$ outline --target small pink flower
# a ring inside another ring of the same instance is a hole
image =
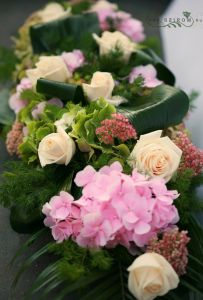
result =
[[[22,78],[24,79],[21,79],[20,83],[17,85],[16,90],[19,94],[23,91],[23,90],[32,89],[32,84],[30,80],[31,79],[26,78]]]
[[[36,105],[32,111],[31,113],[33,118],[36,120],[40,119],[40,117],[43,113],[47,103],[48,104],[49,104],[58,106],[62,108],[63,106],[63,104],[61,100],[57,98],[53,98],[47,101],[43,101]]]
[[[46,106],[46,101],[42,101],[44,102],[41,102],[35,106],[31,113],[33,118],[36,120],[38,120],[44,111],[44,110]]]
[[[20,99],[20,97],[19,93],[16,93],[12,95],[11,96],[9,100],[9,105],[10,107],[15,113],[16,114],[23,108],[27,105],[27,101],[25,100]]]
[[[49,203],[50,207],[51,205],[51,210],[49,214],[53,219],[61,220],[65,220],[71,213],[72,203],[74,199],[73,198],[71,195],[65,192],[60,192],[60,195],[58,196],[53,197]]]
[[[84,168],[85,169],[81,171],[77,173],[77,174],[74,181],[75,182],[77,186],[82,187],[83,187],[88,184],[88,183],[92,181],[93,177],[96,173],[96,172],[92,166],[88,166]]]
[[[153,88],[157,86],[162,84],[163,82],[159,80],[156,78],[157,74],[157,72],[153,65],[150,64],[145,66],[140,66],[133,68],[129,76],[129,82],[132,83],[133,83],[135,79],[139,76],[142,76],[144,79],[144,87],[151,88]]]
[[[52,231],[53,238],[59,243],[60,243],[67,239],[71,236],[73,232],[72,229],[72,225],[71,223],[67,221],[63,221],[63,222],[58,223],[51,227]]]
[[[144,28],[142,22],[138,20],[131,18],[123,18],[123,19],[119,24],[117,28],[117,29],[126,35],[132,40],[137,43],[143,41],[145,38],[144,32]]]
[[[79,50],[75,50],[72,52],[63,52],[61,56],[65,63],[69,71],[73,73],[75,70],[83,65],[85,60],[84,54]]]

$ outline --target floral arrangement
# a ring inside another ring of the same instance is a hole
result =
[[[14,159],[7,163],[0,187],[0,203],[10,209],[11,226],[18,232],[32,234],[19,253],[23,251],[31,244],[41,238],[43,246],[24,262],[16,277],[16,283],[20,274],[33,262],[43,255],[48,254],[52,256],[51,262],[38,277],[26,295],[26,300],[41,289],[41,299],[45,299],[57,288],[57,299],[63,299],[74,292],[76,299],[87,300],[128,299],[151,300],[160,296],[164,299],[200,299],[203,295],[202,281],[203,269],[203,230],[195,214],[203,209],[202,202],[195,189],[203,183],[203,151],[195,146],[183,121],[192,107],[191,98],[175,86],[175,77],[149,45],[144,33],[143,23],[105,0],[98,1],[77,1],[48,4],[45,8],[35,13],[25,22],[15,39],[14,53],[8,52],[9,64],[4,65],[8,77],[2,76],[10,90],[1,90],[0,118],[1,132],[5,137],[7,149]]]

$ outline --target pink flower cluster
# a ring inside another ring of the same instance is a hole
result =
[[[186,273],[186,268],[188,261],[188,255],[187,244],[189,243],[190,239],[187,235],[187,231],[181,231],[179,232],[178,228],[174,228],[174,229],[164,232],[162,239],[154,238],[151,240],[147,248],[147,252],[154,252],[159,254],[165,257],[170,264],[171,264],[178,275],[182,275]]]
[[[142,76],[144,79],[144,87],[151,88],[153,88],[157,86],[162,84],[163,82],[157,79],[157,72],[153,65],[150,64],[145,66],[140,66],[133,68],[129,76],[129,82],[132,83],[133,83],[136,78],[138,78],[138,76]]]
[[[78,68],[82,66],[84,64],[85,58],[83,52],[79,50],[75,50],[71,52],[63,52],[61,56],[65,63],[69,71],[72,73]]]
[[[155,179],[149,180],[145,177],[134,170],[131,175],[127,175],[122,172],[122,167],[118,161],[109,166],[105,166],[98,171],[89,165],[85,169],[77,173],[75,180],[76,185],[82,188],[82,195],[80,199],[75,201],[71,195],[65,192],[61,192],[59,196],[53,197],[50,202],[45,204],[43,208],[43,212],[46,216],[45,221],[45,225],[51,228],[54,239],[60,242],[71,237],[79,246],[92,248],[107,247],[113,247],[119,244],[129,248],[131,244],[135,244],[140,247],[146,245],[152,237],[172,224],[175,224],[179,219],[177,210],[173,204],[173,200],[178,197],[177,191],[168,191],[163,179]]]
[[[144,28],[142,22],[136,19],[132,18],[133,17],[129,14],[122,11],[114,11],[111,6],[107,8],[103,8],[96,11],[97,14],[99,19],[101,29],[104,30],[110,30],[112,26],[114,29],[119,31],[125,34],[126,35],[135,42],[140,42],[144,40],[145,38],[144,32]]]
[[[116,138],[123,142],[133,138],[134,140],[136,137],[136,132],[132,125],[130,124],[128,119],[121,114],[117,113],[113,114],[112,115],[112,119],[106,119],[101,122],[101,126],[96,129],[96,134],[97,134],[100,141],[106,144],[114,144],[114,139]]]
[[[184,170],[187,169],[191,169],[194,171],[194,175],[197,175],[201,173],[203,169],[203,150],[202,150],[198,148],[192,143],[187,134],[183,131],[178,131],[177,134],[175,141],[176,145],[183,151],[182,157],[183,159],[180,165],[180,169]]]
[[[23,90],[30,89],[32,88],[32,84],[30,80],[27,78],[23,78],[17,86],[16,89],[16,93],[12,94],[9,100],[9,105],[10,107],[16,114],[23,108],[27,105],[27,101],[21,99],[20,95]]]

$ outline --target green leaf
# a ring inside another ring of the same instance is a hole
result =
[[[11,125],[13,122],[15,118],[15,114],[14,113],[9,107],[8,102],[10,95],[9,90],[5,89],[4,89],[0,91],[0,124],[7,125]]]
[[[145,133],[160,129],[164,129],[170,126],[176,125],[181,123],[189,108],[189,100],[186,94],[182,91],[180,89],[165,85],[160,85],[152,90],[150,94],[145,96],[139,96],[129,103],[122,106],[118,109],[121,113],[125,115],[136,129],[139,134]]]
[[[83,102],[84,100],[84,94],[81,86],[80,85],[64,83],[56,81],[49,80],[43,79],[39,79],[37,82],[37,88],[36,86],[37,92],[38,92],[50,97],[57,97],[62,100],[67,101],[71,101],[75,103]]]
[[[43,95],[37,93],[32,90],[28,89],[22,91],[20,96],[22,100],[35,101],[40,102],[44,100],[45,100],[45,96],[44,98]]]
[[[153,64],[155,67],[157,71],[157,77],[161,80],[163,80],[165,84],[172,85],[172,87],[175,83],[175,78],[173,74],[166,66],[159,56],[151,49],[147,48],[149,49],[137,50],[137,51],[132,57],[132,59],[134,59],[136,67],[137,66],[142,65]]]
[[[72,45],[72,49],[84,49],[88,50],[95,46],[95,43],[92,37],[92,33],[96,33],[99,34],[100,30],[97,15],[94,13],[86,13],[81,15],[75,15],[70,17],[66,17],[43,24],[39,24],[35,25],[30,28],[30,35],[33,49],[34,53],[50,52],[54,53],[58,51],[60,52],[64,50],[61,45],[64,39]]]

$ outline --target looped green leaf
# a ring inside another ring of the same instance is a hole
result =
[[[37,82],[37,88],[36,86],[37,92],[38,92],[47,96],[52,97],[56,97],[62,100],[67,101],[71,101],[74,103],[79,103],[84,101],[84,94],[81,86],[80,85],[64,83],[61,82],[44,79],[39,79]]]
[[[99,34],[100,30],[99,26],[99,22],[96,13],[86,13],[84,14],[71,16],[52,21],[44,24],[39,24],[35,25],[30,28],[30,36],[33,49],[34,53],[39,54],[43,52],[47,52],[56,53],[57,51],[68,50],[70,51],[74,49],[83,49],[88,50],[96,46],[92,37],[92,33],[96,33]]]
[[[124,114],[128,118],[139,134],[145,133],[160,129],[164,129],[170,126],[173,126],[181,123],[184,117],[187,113],[189,109],[189,99],[185,93],[181,90],[167,85],[160,85],[152,90],[152,91],[149,95],[139,96],[134,100],[119,108],[120,113]]]

